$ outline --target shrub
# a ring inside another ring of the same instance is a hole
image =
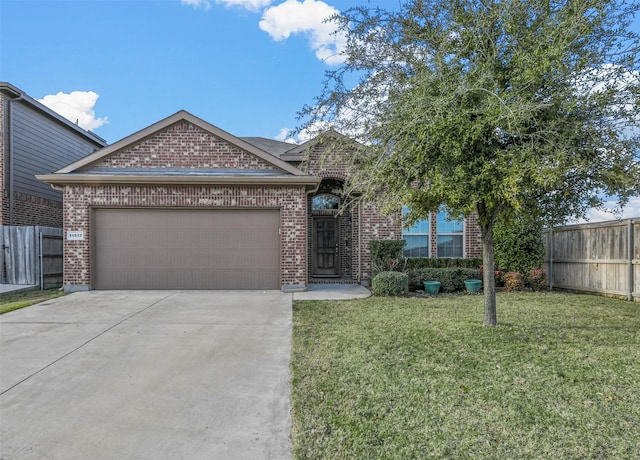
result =
[[[408,292],[408,275],[404,273],[392,271],[385,271],[376,275],[372,280],[372,287],[371,291],[374,296],[405,296]]]
[[[369,245],[371,258],[372,277],[382,272],[389,271],[403,271],[405,267],[405,260],[403,256],[403,250],[406,243],[405,240],[372,240]]]
[[[495,224],[494,231],[495,265],[501,269],[509,271],[517,271],[523,273],[527,273],[532,269],[542,266],[544,258],[543,229],[542,222],[529,215],[522,215],[508,222],[499,222]]]
[[[424,289],[423,281],[437,281],[441,282],[441,292],[449,293],[465,290],[464,280],[469,279],[481,279],[481,273],[479,269],[456,267],[458,268],[421,268],[408,271],[409,283],[409,289],[413,291]]]
[[[407,270],[426,268],[471,268],[476,269],[480,267],[482,263],[482,258],[407,258],[406,265]]]
[[[504,287],[505,284],[504,273],[502,270],[495,270],[494,273],[495,286],[498,287]],[[483,277],[483,267],[481,264],[480,269],[482,275],[481,279],[485,279]]]
[[[530,286],[532,290],[537,291],[541,291],[546,290],[548,284],[547,283],[546,272],[542,269],[532,269],[529,273],[527,280],[528,285]]]
[[[524,288],[524,278],[522,274],[518,272],[508,272],[504,274],[505,284],[505,291],[509,292],[518,291],[522,291]]]

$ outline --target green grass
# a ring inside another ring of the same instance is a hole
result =
[[[29,306],[46,301],[47,300],[65,295],[65,293],[56,289],[46,289],[48,290],[27,291],[15,293],[4,294],[0,295],[0,314],[2,314]]]
[[[355,301],[295,302],[293,317],[292,391],[294,459],[401,459],[434,458],[505,459],[551,459],[640,458],[640,304],[594,296],[553,293],[498,294],[498,327],[482,326],[483,297],[466,295],[428,298],[372,298]]]

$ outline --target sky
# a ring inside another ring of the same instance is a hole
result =
[[[343,41],[323,19],[353,6],[397,6],[397,0],[0,0],[0,80],[10,83],[74,122],[113,143],[183,109],[237,136],[257,136],[293,142],[306,140],[303,133],[292,138],[290,131],[298,126],[297,114],[305,104],[312,105],[322,86],[325,72],[339,65]],[[640,216],[640,199],[635,199],[627,208],[623,217]],[[614,216],[593,211],[590,220],[608,220]],[[640,17],[636,17],[633,28],[640,33]]]

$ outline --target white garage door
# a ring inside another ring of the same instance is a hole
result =
[[[98,289],[280,289],[280,239],[279,235],[280,215],[279,210],[205,210],[183,209],[94,209],[92,224],[92,248],[91,261],[93,288]]]

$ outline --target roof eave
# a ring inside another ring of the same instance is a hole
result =
[[[262,176],[254,177],[232,176],[191,176],[187,175],[179,176],[118,175],[90,174],[55,174],[37,175],[37,179],[43,182],[58,186],[65,185],[89,185],[112,184],[189,185],[280,185],[317,186],[323,179],[313,176]]]

